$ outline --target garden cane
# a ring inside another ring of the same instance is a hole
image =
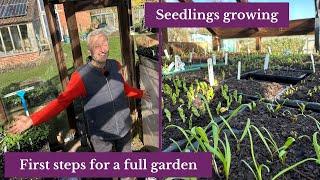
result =
[[[34,86],[33,86],[31,87],[30,87],[20,90],[10,93],[5,95],[4,98],[10,97],[14,95],[17,95],[20,99],[25,112],[27,116],[29,116],[29,112],[27,106],[27,104],[25,100],[24,96],[26,92],[34,89]]]

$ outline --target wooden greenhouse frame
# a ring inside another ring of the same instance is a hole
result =
[[[55,57],[59,72],[60,81],[61,81],[63,89],[65,89],[69,79],[61,42],[58,35],[58,29],[55,18],[54,7],[55,4],[63,4],[66,15],[66,20],[71,42],[72,54],[74,61],[74,68],[80,67],[83,63],[83,58],[81,50],[78,27],[77,26],[77,21],[75,13],[81,11],[110,7],[117,7],[119,24],[120,39],[121,49],[123,64],[127,77],[125,77],[130,84],[136,86],[136,82],[134,66],[135,64],[133,48],[133,42],[130,36],[130,26],[132,25],[131,10],[131,1],[129,0],[59,0],[44,0],[45,10],[48,21],[49,28]],[[76,129],[76,124],[75,115],[72,103],[67,109],[67,113],[69,125],[71,129]]]
[[[319,27],[320,25],[319,14],[320,0],[315,0],[315,6],[316,14],[315,18],[304,19],[298,20],[294,20],[290,21],[288,28],[213,28],[207,27],[207,30],[212,34],[212,38],[213,50],[217,50],[221,43],[221,39],[235,38],[254,37],[256,38],[256,50],[261,52],[261,37],[283,36],[300,35],[315,34],[315,48],[318,53],[320,46],[320,35],[319,37],[320,31]],[[168,40],[167,28],[163,28],[161,31],[163,39],[163,46],[167,48]],[[178,0],[182,3],[192,3],[192,0]],[[248,0],[237,0],[237,3],[248,3]]]

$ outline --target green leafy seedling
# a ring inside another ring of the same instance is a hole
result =
[[[186,117],[184,111],[184,109],[180,107],[178,107],[178,109],[177,109],[180,117],[182,120],[184,124],[186,121]]]
[[[167,118],[170,123],[172,121],[171,116],[171,112],[166,108],[165,107],[164,111]]]

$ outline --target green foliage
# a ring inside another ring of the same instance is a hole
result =
[[[171,112],[166,108],[165,107],[164,111],[167,118],[170,123],[172,121],[171,116]]]
[[[25,93],[25,99],[27,103],[29,108],[35,107],[41,105],[50,100],[55,98],[58,94],[58,90],[54,85],[49,82],[45,83],[46,82],[42,82],[33,86],[36,87],[32,90]],[[6,98],[3,98],[3,102],[6,109],[9,110],[16,107],[21,106],[21,102],[20,98],[16,95],[11,96]],[[12,84],[12,85],[5,88],[1,91],[2,96],[6,94],[20,90],[20,87],[15,84]]]
[[[283,164],[285,164],[285,162],[288,151],[287,151],[291,145],[292,145],[295,140],[294,138],[290,137],[288,137],[284,145],[279,148],[278,152],[278,156],[282,163]]]
[[[226,179],[229,179],[231,163],[231,150],[229,141],[226,134],[224,132],[225,142],[223,142],[220,138],[219,141],[222,145],[223,149],[222,151],[218,146],[211,146],[208,142],[204,142],[204,144],[208,150],[210,152],[222,162],[223,166],[223,168]]]
[[[177,95],[174,93],[171,95],[172,105],[176,105],[177,101]]]
[[[303,103],[298,103],[299,108],[302,115],[304,115],[305,109],[306,109],[306,105]]]
[[[163,90],[164,94],[170,97],[171,97],[172,93],[172,89],[168,84],[164,84],[163,86]]]
[[[182,119],[183,123],[187,122],[186,121],[186,117],[184,111],[184,109],[180,107],[177,108],[180,118]]]
[[[256,179],[261,180],[262,180],[262,171],[264,167],[269,173],[270,170],[266,165],[262,164],[258,164],[257,159],[256,161],[254,150],[254,146],[251,133],[250,129],[249,127],[248,132],[250,143],[250,150],[254,165],[255,171],[253,169],[246,161],[242,160],[245,164],[250,170],[254,175]]]
[[[8,134],[3,131],[2,133],[2,137],[0,141],[0,148],[2,152],[5,148],[8,151],[19,151],[23,150],[19,148],[24,148],[28,147],[28,151],[31,151],[40,150],[36,148],[42,148],[40,147],[35,147],[42,141],[47,140],[48,135],[49,133],[49,129],[48,125],[44,124],[41,124],[43,125],[33,127],[25,132],[21,134],[17,135],[12,134]],[[3,129],[3,127],[0,128]]]
[[[193,106],[191,109],[192,113],[197,117],[201,117],[200,116],[199,112],[196,107]]]
[[[312,140],[314,148],[314,149],[316,153],[317,160],[316,161],[317,164],[320,165],[320,146],[317,139],[317,135],[320,133],[316,132],[313,134],[313,142]]]

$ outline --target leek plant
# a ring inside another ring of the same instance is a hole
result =
[[[256,160],[254,151],[254,147],[251,133],[250,128],[248,128],[248,134],[250,142],[250,150],[253,161],[254,166],[255,170],[244,160],[241,161],[250,169],[250,170],[254,175],[255,179],[262,180],[262,171],[264,167],[269,173],[270,171],[270,170],[267,165],[262,164],[258,164],[258,162]]]

